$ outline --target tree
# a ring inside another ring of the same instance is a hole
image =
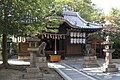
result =
[[[6,69],[8,65],[7,59],[8,61],[7,57],[8,59],[6,51],[6,49],[7,36],[8,34],[12,34],[16,35],[21,32],[22,35],[28,34],[26,33],[29,32],[32,30],[37,31],[41,31],[42,28],[43,30],[43,26],[45,22],[44,19],[45,21],[45,15],[46,17],[49,13],[49,11],[52,1],[54,0],[36,0],[38,1],[34,0],[1,0],[0,3],[0,12],[1,10],[0,15],[0,33],[4,36],[2,38],[3,43],[2,48],[3,64],[3,65]]]
[[[112,24],[108,27],[119,27],[120,25],[120,10],[116,9],[117,8],[112,8],[110,12],[110,15],[106,16],[106,21],[108,21]]]
[[[70,10],[78,12],[80,12],[81,17],[85,19],[87,21],[100,23],[104,23],[105,16],[102,11],[101,9],[94,7],[97,6],[90,1],[92,0],[55,0],[55,1],[54,5],[55,3],[53,10],[54,8],[54,11],[58,12],[60,15],[60,11],[61,12],[64,10]]]

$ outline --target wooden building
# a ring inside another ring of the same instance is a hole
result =
[[[64,22],[58,26],[60,27],[56,28],[58,29],[58,32],[56,33],[51,33],[45,32],[41,33],[38,35],[41,40],[42,43],[43,41],[47,43],[46,50],[46,56],[49,56],[51,54],[58,54],[62,55],[62,59],[63,58],[66,56],[76,56],[74,55],[79,56],[77,55],[82,56],[84,55],[85,47],[85,45],[87,42],[86,38],[89,33],[92,33],[98,31],[102,29],[102,25],[97,24],[85,21],[80,15],[79,12],[65,11],[63,11],[61,19],[64,19]],[[20,52],[19,56],[24,56],[27,52],[25,48],[25,46],[27,49],[27,47],[26,43],[21,43],[20,46]],[[24,47],[24,50],[21,49],[23,49]]]

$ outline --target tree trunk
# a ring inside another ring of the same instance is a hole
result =
[[[8,66],[8,60],[7,47],[7,34],[3,34],[2,39],[2,57],[3,61],[3,65],[6,69]]]

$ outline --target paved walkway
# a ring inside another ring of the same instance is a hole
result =
[[[50,63],[52,64],[48,64],[55,68],[56,71],[66,80],[96,80],[96,79],[88,75],[87,75],[84,73],[68,65],[64,63],[59,64],[61,63]]]
[[[101,67],[100,67],[90,68],[84,68],[82,67],[83,61],[81,57],[80,59],[78,58],[79,59],[75,58],[74,59],[70,59],[66,60],[56,63],[49,63],[50,68],[51,67],[54,67],[57,72],[66,80],[120,80],[120,71],[116,72],[110,73],[104,73],[101,71]],[[115,60],[113,61],[119,69],[120,70],[120,63],[117,59],[115,62]],[[100,65],[101,66],[103,64],[104,60],[105,59],[98,59],[98,61]]]
[[[81,58],[68,58],[68,59],[60,61],[61,62],[55,63],[48,63],[48,66],[55,69],[65,80],[120,80],[120,59],[113,60],[114,64],[116,64],[117,68],[119,68],[119,71],[118,72],[108,73],[104,73],[102,72],[100,67],[90,68],[83,68],[82,63],[83,65],[83,59]],[[31,64],[29,62],[16,60],[14,59],[15,60],[11,60],[7,61],[11,64],[18,65],[27,65]],[[104,59],[98,59],[99,64],[102,65],[104,63]],[[0,63],[2,63],[1,60]],[[57,79],[60,80],[62,79]],[[1,80],[1,77],[0,79]]]

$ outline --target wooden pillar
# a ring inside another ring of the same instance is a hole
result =
[[[94,56],[96,56],[96,42],[95,40],[94,45],[95,49]]]

